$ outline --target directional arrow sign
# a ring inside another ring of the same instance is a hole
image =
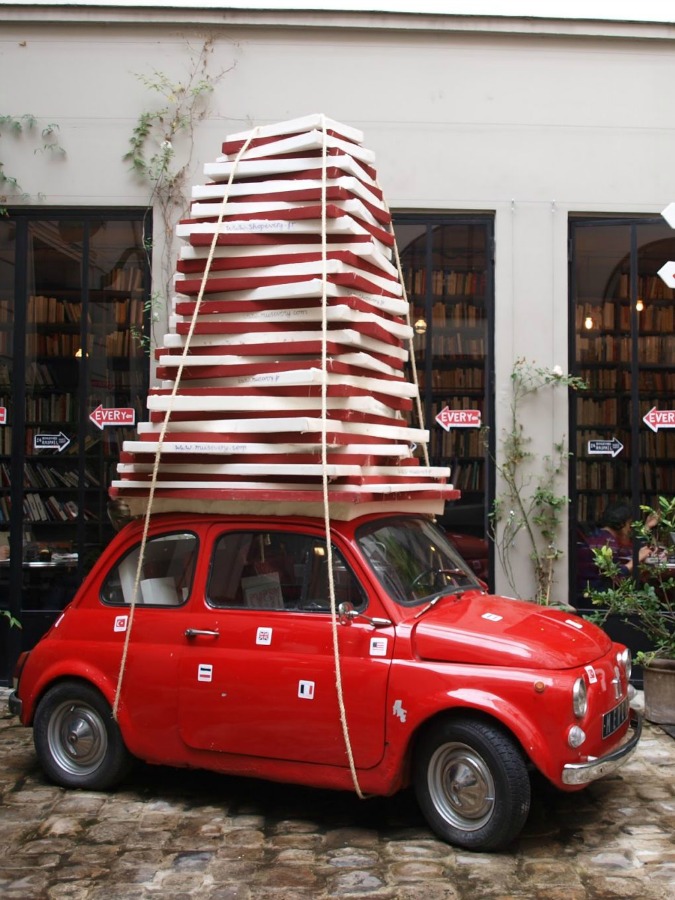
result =
[[[0,425],[5,425],[7,421],[7,411],[6,407],[0,407]]]
[[[614,437],[610,440],[594,439],[588,441],[588,455],[610,455],[615,458],[624,448],[624,445]]]
[[[134,425],[135,421],[135,412],[134,408],[105,408],[100,405],[88,415],[90,419],[100,430],[107,426],[113,426]]]
[[[56,449],[61,453],[70,443],[70,438],[62,432],[58,434],[38,434],[34,435],[33,443],[34,449],[38,450],[43,449]]]
[[[675,428],[675,410],[659,410],[655,407],[651,407],[653,408],[642,418],[645,423],[652,431],[657,432],[659,428]]]
[[[435,417],[437,422],[447,431],[452,427],[480,427],[481,423],[481,411],[477,409],[451,409],[445,406]]]
[[[661,214],[665,219],[671,228],[675,228],[675,202],[671,202],[662,212]]]
[[[669,261],[660,268],[657,273],[666,285],[670,288],[675,287],[675,261]]]

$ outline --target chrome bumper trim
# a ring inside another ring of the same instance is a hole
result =
[[[642,717],[631,709],[630,718],[630,725],[623,742],[620,746],[605,756],[580,763],[567,764],[563,767],[562,782],[569,785],[584,785],[614,772],[628,760],[637,747],[642,732]]]

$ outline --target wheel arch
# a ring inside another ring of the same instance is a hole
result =
[[[112,710],[115,701],[116,687],[100,670],[89,667],[81,668],[76,667],[66,670],[46,670],[43,674],[26,707],[28,711],[24,725],[33,725],[37,708],[42,700],[51,689],[61,684],[69,682],[79,683],[95,689],[108,704]],[[126,712],[123,702],[120,702],[117,716],[121,728],[126,722]]]
[[[506,703],[500,698],[490,696],[489,701],[483,704],[471,703],[456,703],[437,710],[418,722],[410,736],[406,750],[404,768],[406,785],[411,781],[412,762],[417,748],[424,735],[442,720],[468,720],[482,722],[496,727],[512,739],[519,747],[527,767],[540,772],[546,777],[554,774],[555,768],[551,753],[541,732],[527,717],[522,709],[517,709]]]

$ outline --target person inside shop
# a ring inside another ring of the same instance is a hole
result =
[[[595,528],[579,536],[578,543],[577,572],[580,597],[589,589],[602,590],[611,586],[600,573],[596,565],[593,551],[604,546],[611,548],[613,557],[619,565],[619,576],[623,578],[632,575],[634,563],[631,508],[626,502],[615,502],[607,506]],[[655,552],[653,547],[643,543],[638,548],[638,563],[642,563]],[[657,520],[651,516],[645,523],[646,530],[653,528]]]

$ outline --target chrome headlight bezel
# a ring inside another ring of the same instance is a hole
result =
[[[572,690],[572,702],[574,715],[579,719],[584,717],[588,709],[588,696],[586,682],[583,676],[579,676],[574,683]]]
[[[627,647],[616,653],[617,662],[625,674],[627,684],[630,680],[632,672],[632,659],[630,651]]]

